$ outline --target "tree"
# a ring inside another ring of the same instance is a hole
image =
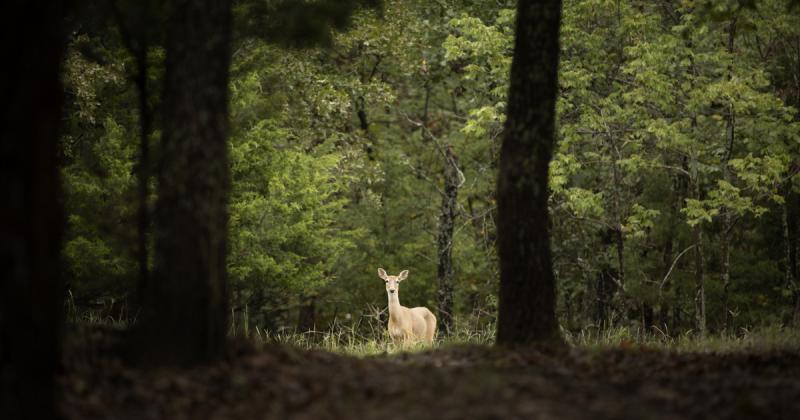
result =
[[[444,149],[444,156],[446,161],[444,165],[444,190],[442,196],[441,212],[439,222],[439,231],[437,236],[438,262],[437,268],[438,298],[438,311],[440,326],[440,330],[447,334],[452,333],[454,315],[453,294],[453,283],[454,271],[452,258],[453,232],[456,215],[458,189],[462,183],[463,175],[458,168],[458,159],[448,144]]]
[[[3,48],[13,59],[6,67],[7,72],[0,83],[5,105],[2,111],[0,155],[1,166],[0,173],[4,183],[3,204],[0,216],[0,297],[0,333],[2,340],[0,351],[0,371],[2,394],[0,417],[7,419],[44,419],[56,417],[55,375],[60,363],[60,341],[62,305],[62,289],[59,259],[63,222],[60,201],[60,185],[57,169],[58,134],[61,117],[62,89],[59,75],[65,40],[63,25],[65,6],[63,2],[38,2],[12,1],[3,3],[0,13],[4,17]]]
[[[148,233],[150,228],[150,138],[153,125],[153,114],[149,102],[151,88],[148,73],[151,67],[148,61],[148,51],[154,43],[155,35],[163,28],[163,24],[154,24],[159,13],[156,4],[151,1],[146,1],[129,4],[125,14],[114,0],[110,4],[123,43],[135,61],[135,73],[132,78],[138,92],[139,124],[139,153],[136,171],[137,175],[138,208],[137,215],[137,245],[136,256],[138,267],[137,305],[142,306],[149,275]]]
[[[326,0],[312,2],[243,0],[235,2],[236,31],[232,45],[229,151],[231,171],[228,274],[233,317],[272,331],[294,326],[300,305],[304,328],[314,313],[317,325],[350,323],[368,334],[371,325],[359,320],[379,301],[372,267],[384,265],[413,272],[403,296],[415,305],[436,305],[458,325],[484,329],[496,322],[498,266],[496,219],[497,166],[507,108],[516,14],[509,2],[385,1],[383,11],[355,10],[350,19],[340,11],[374,2]],[[785,13],[785,0],[759,0],[754,8],[734,2],[655,3],[638,0],[568,0],[563,2],[555,127],[557,137],[548,175],[552,269],[557,285],[557,314],[566,330],[587,332],[610,325],[627,334],[700,332],[758,325],[764,318],[790,320],[800,297],[797,272],[798,157],[797,16]],[[136,88],[143,80],[139,67],[148,67],[146,85],[152,117],[152,161],[160,157],[162,61],[161,8],[154,9],[152,32],[139,32],[143,4],[117,1],[122,20],[93,10],[75,22],[64,71],[66,99],[61,156],[67,218],[64,252],[64,278],[81,313],[101,301],[124,301],[153,247],[135,234],[142,207],[143,175],[140,122],[145,122]],[[125,30],[131,39],[151,45],[144,58],[140,48],[126,48]],[[450,165],[446,150],[458,157],[458,166]],[[447,317],[440,316],[440,330],[447,331]]]
[[[555,280],[552,267],[549,238],[548,187],[548,168],[553,150],[559,50],[559,35],[561,11],[561,0],[551,0],[539,2],[522,0],[518,4],[515,45],[511,73],[507,115],[503,143],[501,148],[497,189],[498,213],[498,250],[500,262],[500,286],[497,343],[503,345],[515,345],[559,339],[558,324],[555,313]]]
[[[223,354],[228,325],[227,255],[228,215],[227,209],[230,186],[228,159],[228,111],[231,3],[226,0],[209,0],[199,1],[177,0],[169,4],[165,81],[163,97],[163,129],[155,216],[156,230],[154,277],[144,291],[146,304],[142,327],[148,355],[154,363],[188,365],[214,360]]]

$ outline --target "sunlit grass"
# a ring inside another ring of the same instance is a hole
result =
[[[335,330],[321,331],[290,332],[270,333],[266,331],[259,331],[254,338],[257,342],[283,344],[306,350],[320,350],[351,355],[361,357],[373,356],[394,353],[398,350],[385,337],[372,338],[363,336],[351,328],[340,328]]]
[[[320,350],[362,357],[419,352],[454,345],[469,344],[490,345],[494,342],[495,330],[493,324],[477,328],[457,324],[451,335],[438,334],[432,346],[421,344],[409,345],[402,347],[395,345],[388,336],[385,324],[376,318],[367,317],[358,323],[333,323],[325,330],[298,331],[294,330],[272,331],[250,326],[232,325],[230,334],[240,337],[246,337],[260,344],[280,344],[306,350]]]
[[[800,329],[776,326],[748,330],[742,329],[737,334],[715,335],[700,337],[691,331],[672,337],[656,333],[643,333],[635,329],[621,327],[609,329],[600,332],[588,329],[572,334],[564,332],[565,341],[573,347],[599,350],[622,347],[644,347],[669,351],[702,353],[745,352],[764,352],[778,350],[791,350],[800,351]],[[396,354],[429,350],[429,346],[419,345],[401,349],[393,345],[386,334],[375,336],[366,336],[352,327],[343,326],[324,331],[284,332],[272,334],[258,329],[252,338],[261,343],[278,343],[308,350],[321,350],[361,357]],[[491,346],[494,342],[495,328],[491,325],[481,329],[458,328],[449,336],[439,335],[432,347],[437,348],[467,344]]]

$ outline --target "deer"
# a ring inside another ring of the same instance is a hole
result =
[[[378,276],[385,281],[385,286],[388,298],[388,305],[389,317],[387,329],[393,343],[401,347],[422,342],[428,345],[432,345],[436,330],[436,318],[430,310],[424,307],[406,308],[399,303],[399,283],[407,278],[409,271],[404,269],[398,276],[389,276],[384,269],[378,268]]]

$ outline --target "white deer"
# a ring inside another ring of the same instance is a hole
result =
[[[436,319],[432,312],[424,307],[407,308],[399,304],[399,283],[407,278],[409,271],[405,270],[396,276],[388,276],[384,269],[378,268],[378,276],[385,281],[388,300],[389,319],[388,324],[388,332],[394,344],[403,347],[408,344],[414,344],[420,342],[432,345],[436,330]]]

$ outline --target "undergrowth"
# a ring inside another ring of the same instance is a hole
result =
[[[768,325],[701,336],[690,330],[679,333],[668,333],[656,327],[646,331],[639,327],[618,327],[601,330],[589,326],[578,331],[561,330],[562,336],[570,346],[592,349],[623,347],[643,347],[682,352],[760,352],[778,350],[789,350],[800,351],[800,328]],[[251,324],[247,318],[232,317],[229,333],[232,337],[248,338],[259,344],[282,344],[305,350],[320,350],[362,357],[428,350],[427,346],[420,345],[400,349],[391,342],[386,331],[385,322],[376,316],[365,315],[356,322],[333,322],[326,329],[303,331],[290,330],[270,331]],[[66,304],[66,321],[71,325],[111,327],[115,329],[127,329],[136,321],[125,309],[112,316],[104,305],[99,309],[80,309],[69,295]],[[480,345],[493,345],[495,336],[495,325],[490,323],[479,326],[457,322],[451,335],[438,334],[433,347],[469,344]]]
[[[777,325],[769,325],[750,328],[741,328],[735,331],[723,332],[701,336],[692,330],[670,335],[657,328],[647,332],[640,328],[618,327],[599,331],[590,327],[574,333],[562,331],[567,342],[573,346],[593,348],[640,346],[665,349],[683,352],[722,352],[745,351],[766,351],[782,349],[800,350],[800,329],[793,327],[788,327]]]

